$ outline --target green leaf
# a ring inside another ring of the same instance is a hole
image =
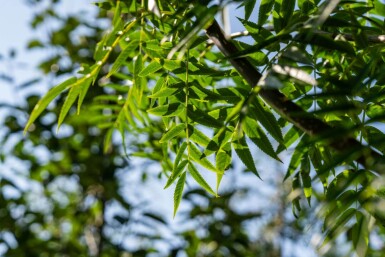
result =
[[[180,175],[184,170],[188,162],[187,160],[183,160],[177,167],[173,169],[172,173],[169,178],[165,185],[164,189],[168,188]]]
[[[352,232],[353,245],[355,249],[357,254],[359,257],[363,257],[367,256],[367,252],[368,248],[370,231],[369,230],[369,217],[358,211],[356,213],[356,222],[353,227]]]
[[[183,70],[185,68],[182,62],[178,60],[174,60],[164,59],[166,60],[162,60],[163,66],[166,70],[171,71],[177,70],[178,69]]]
[[[281,129],[277,121],[272,113],[261,105],[258,99],[257,98],[254,102],[253,100],[253,105],[250,109],[248,115],[255,119],[262,124],[265,129],[269,132],[272,137],[280,143],[283,143],[283,138]]]
[[[108,153],[109,149],[110,151],[111,146],[112,134],[114,130],[113,126],[112,128],[109,128],[106,133],[105,136],[103,144],[103,152],[104,154]]]
[[[174,195],[174,211],[173,216],[175,217],[177,211],[182,198],[184,186],[186,178],[186,172],[184,172],[180,177],[175,188]]]
[[[190,119],[202,125],[209,127],[218,128],[222,127],[222,123],[218,120],[209,115],[205,112],[201,111],[201,110],[189,105],[187,109],[187,114]]]
[[[261,150],[271,157],[281,162],[281,161],[275,152],[270,142],[264,132],[260,127],[257,121],[254,120],[249,117],[246,117],[243,122],[242,127],[247,136],[251,139],[254,144],[258,146]]]
[[[188,169],[191,175],[198,184],[209,193],[215,196],[217,196],[217,195],[211,188],[205,180],[198,171],[194,165],[190,162],[189,161],[188,168]]]
[[[143,65],[142,56],[141,54],[140,54],[133,58],[134,62],[134,79],[133,84],[134,82],[134,87],[136,95],[136,97],[139,101],[140,102],[142,97],[143,91],[143,86],[142,77],[139,76],[139,74],[142,70]]]
[[[183,142],[180,147],[175,158],[174,163],[174,168],[172,169],[176,169],[176,168],[178,165],[183,156],[184,153],[187,147],[187,143],[185,142]]]
[[[233,135],[233,127],[222,127],[221,129],[217,131],[217,132],[209,143],[204,151],[204,156],[208,156],[213,153],[218,151],[222,146],[223,145],[229,141]]]
[[[135,48],[139,41],[137,40],[133,40],[122,50],[114,62],[111,68],[111,69],[107,75],[107,77],[109,77],[113,74],[118,71],[121,66],[122,66],[129,56],[134,50],[134,48],[133,46],[135,46]]]
[[[310,162],[308,156],[304,156],[301,161],[300,175],[301,177],[304,194],[308,202],[309,206],[311,205],[312,187],[311,183],[310,170]]]
[[[178,103],[171,103],[173,104],[169,104],[160,106],[147,110],[148,113],[159,116],[167,117],[171,117],[179,115],[185,108],[184,104]]]
[[[89,77],[91,78],[87,78],[85,82],[81,85],[81,90],[79,94],[78,103],[77,114],[80,114],[80,109],[87,92],[91,84],[94,79],[95,78]]]
[[[223,177],[224,173],[217,172],[219,173],[215,174],[217,175],[216,188],[216,193],[218,196],[218,192],[221,181]]]
[[[159,142],[162,143],[166,142],[172,139],[177,136],[184,130],[185,130],[185,124],[179,124],[175,126],[174,126],[168,131],[163,135]]]
[[[284,181],[294,173],[298,167],[301,162],[303,155],[307,153],[308,149],[303,146],[302,144],[298,144],[293,153],[289,165],[288,169],[284,178]]]
[[[24,132],[25,133],[27,132],[29,128],[33,123],[46,108],[49,104],[54,99],[61,93],[71,85],[75,83],[76,83],[77,79],[75,77],[71,77],[65,81],[49,90],[43,98],[41,98],[34,108],[25,127]]]
[[[261,0],[261,3],[259,8],[258,21],[258,25],[262,26],[263,25],[264,25],[268,18],[274,5],[274,0]]]
[[[318,46],[326,48],[326,49],[335,50],[339,51],[343,53],[347,53],[353,56],[355,56],[355,51],[351,44],[349,42],[341,41],[337,41],[330,38],[326,36],[313,33],[310,29],[309,31],[297,34],[295,38],[293,40],[298,42],[302,44],[307,43],[313,46]]]
[[[304,133],[303,131],[294,126],[293,125],[287,132],[283,138],[284,144],[280,144],[278,147],[276,152],[279,154],[279,153],[288,148],[301,137]]]
[[[206,147],[210,142],[210,138],[208,137],[202,132],[195,127],[191,125],[188,125],[188,127],[189,139],[194,142],[204,147]]]
[[[71,88],[61,109],[60,114],[58,120],[58,129],[60,127],[73,104],[82,92],[84,87],[88,88],[91,82],[90,78],[84,77],[82,78],[77,80],[77,81]]]
[[[347,222],[351,220],[351,219],[355,214],[357,210],[354,208],[349,208],[349,209],[343,212],[338,218],[338,219],[333,221],[333,224],[329,230],[327,231],[325,240],[323,244],[323,245],[327,243],[330,239],[336,239],[338,235],[342,233],[344,231],[344,227]]]
[[[231,144],[229,143],[227,143],[217,152],[216,157],[216,165],[217,169],[221,172],[223,172],[228,169],[231,164],[232,160],[231,151]]]
[[[235,151],[240,159],[250,171],[251,171],[259,178],[260,178],[259,174],[257,170],[252,156],[249,147],[246,142],[246,139],[243,134],[242,136],[241,136],[237,138],[233,137],[233,139],[232,144]]]
[[[249,20],[250,16],[252,13],[256,3],[256,0],[246,0],[245,3],[245,20]]]
[[[176,94],[180,92],[182,90],[178,88],[173,88],[166,87],[147,97],[152,98],[168,97]]]
[[[294,8],[295,8],[296,0],[282,0],[282,4],[280,13],[282,14],[282,19],[283,17],[282,24],[282,25],[286,27],[288,24],[290,19],[293,14]]]
[[[190,158],[205,168],[212,171],[217,172],[219,171],[216,168],[204,155],[202,157],[202,153],[191,141],[188,146],[189,148],[189,150]]]
[[[112,23],[114,27],[118,26],[118,25],[121,21],[122,19],[120,13],[121,15],[121,1],[119,0],[117,0],[116,3],[114,15]]]
[[[162,68],[162,65],[157,61],[153,61],[139,73],[138,76],[143,77],[145,77],[149,75],[154,73]]]

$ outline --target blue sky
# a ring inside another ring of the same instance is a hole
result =
[[[44,1],[38,7],[28,6],[24,0],[0,0],[0,35],[2,35],[0,41],[0,72],[0,78],[6,74],[14,78],[13,86],[2,79],[0,79],[0,85],[1,92],[0,97],[0,103],[18,103],[22,98],[19,92],[14,87],[41,75],[38,70],[34,68],[39,61],[45,56],[46,52],[42,51],[27,51],[26,47],[28,40],[35,38],[40,38],[46,34],[48,28],[44,28],[39,31],[34,31],[29,24],[38,8],[42,8],[46,6],[48,1]],[[75,13],[81,10],[93,8],[93,0],[65,0],[60,6],[60,13]],[[42,86],[33,90],[41,90],[40,94],[47,90],[47,83],[42,83]],[[9,60],[9,55],[11,50],[15,50],[16,54],[16,58],[12,61]]]

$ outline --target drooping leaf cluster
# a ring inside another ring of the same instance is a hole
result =
[[[293,179],[293,211],[296,216],[301,210],[301,197],[307,199],[310,204],[314,195],[325,202],[325,230],[328,238],[336,238],[346,224],[348,231],[360,231],[364,238],[350,238],[361,257],[366,251],[372,216],[381,223],[383,219],[379,206],[382,200],[376,178],[385,172],[383,156],[385,135],[383,131],[384,111],[384,60],[382,55],[384,42],[384,4],[379,1],[268,1],[223,2],[201,1],[117,1],[98,2],[99,7],[113,13],[112,27],[98,43],[94,52],[94,64],[84,67],[77,77],[72,77],[49,91],[34,108],[26,127],[26,131],[54,98],[64,91],[69,90],[58,117],[58,126],[62,125],[71,108],[76,108],[79,113],[88,91],[93,92],[92,85],[104,87],[106,92],[93,98],[91,121],[105,131],[104,149],[109,150],[114,131],[119,131],[124,140],[127,136],[137,136],[138,144],[131,148],[125,144],[126,154],[145,157],[160,162],[168,179],[165,187],[176,184],[174,196],[174,214],[182,198],[185,183],[191,178],[208,192],[216,196],[223,176],[231,165],[235,155],[243,162],[246,169],[260,177],[260,169],[255,163],[251,145],[257,145],[270,159],[280,161],[282,153],[288,150],[291,156],[285,178]],[[239,4],[244,10],[244,17],[237,17],[247,31],[232,36],[247,35],[245,40],[233,39],[230,48],[215,39],[223,36],[220,30],[210,34],[210,39],[203,33],[213,25],[215,15],[221,13],[229,3]],[[207,182],[206,171],[214,172],[216,179],[215,187]],[[280,99],[265,101],[269,92],[279,92]],[[243,68],[250,64],[257,68],[253,74]],[[250,79],[253,75],[260,78],[258,83],[250,84]],[[315,190],[319,184],[323,187],[322,193]],[[294,113],[290,107],[294,105],[298,107]],[[246,66],[238,65],[241,59]]]

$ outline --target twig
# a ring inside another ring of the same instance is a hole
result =
[[[278,90],[261,88],[258,95],[279,114],[284,118],[309,135],[315,137],[324,137],[336,130],[326,123],[320,120],[312,114],[307,112],[290,100]],[[370,148],[361,144],[354,138],[346,136],[342,136],[338,138],[332,138],[329,145],[336,150],[343,153],[360,150],[360,153],[355,160],[365,167],[379,173],[385,173],[385,160],[383,156]],[[226,57],[233,56],[239,51],[234,44],[228,40],[218,23],[214,20],[212,24],[206,29],[206,33],[211,41],[215,44]],[[254,88],[257,84],[262,76],[260,72],[249,62],[247,58],[230,58],[229,61],[245,80]]]

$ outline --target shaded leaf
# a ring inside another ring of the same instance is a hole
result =
[[[147,110],[148,113],[159,116],[170,117],[179,115],[184,109],[185,109],[184,104],[178,103],[171,103],[173,104],[169,104],[160,106]]]
[[[175,217],[177,211],[182,198],[183,192],[184,187],[186,178],[186,172],[184,172],[180,177],[175,188],[174,195],[174,211],[173,216]]]
[[[259,147],[260,149],[271,157],[279,161],[281,161],[278,157],[273,148],[272,145],[268,139],[264,132],[260,127],[258,123],[253,119],[246,117],[242,125],[243,129],[247,136],[251,139],[253,143]]]
[[[250,171],[251,171],[259,178],[260,178],[259,174],[257,170],[252,156],[249,147],[246,142],[244,135],[241,136],[237,138],[233,138],[232,143],[234,149],[240,159]]]
[[[169,187],[180,175],[184,170],[188,163],[188,161],[187,160],[183,160],[177,167],[174,166],[172,173],[168,179],[164,188],[165,189]]]
[[[180,147],[175,158],[174,163],[174,167],[173,169],[175,170],[183,156],[184,153],[187,147],[187,143],[185,142],[183,142]]]

